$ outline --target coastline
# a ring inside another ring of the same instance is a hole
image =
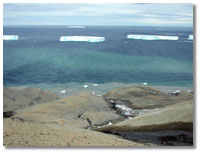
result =
[[[143,85],[143,83],[124,83],[116,82],[113,82],[109,83],[77,83],[59,84],[43,84],[27,85],[17,86],[13,85],[4,87],[24,87],[39,88],[41,89],[50,91],[57,94],[59,96],[63,98],[73,96],[71,95],[75,95],[81,92],[86,92],[99,96],[101,96],[105,94],[111,90],[118,88],[124,87],[137,86],[152,87],[158,90],[162,91],[166,93],[171,93],[177,91],[194,91],[194,88],[192,87],[178,86],[168,85],[170,86],[164,85],[166,86],[160,85],[150,85],[152,84]]]
[[[75,146],[85,146],[106,145],[111,146],[115,145],[120,146],[153,146],[158,145],[165,146],[178,145],[182,146],[187,145],[191,146],[193,143],[193,115],[193,93],[186,88],[176,94],[169,94],[168,91],[181,90],[179,87],[165,87],[161,86],[157,87],[167,92],[163,92],[154,88],[146,86],[135,86],[116,88],[100,96],[87,91],[86,90],[77,94],[63,98],[50,91],[39,89],[41,88],[19,87],[4,87],[4,146],[27,146],[43,145],[48,146],[55,146],[54,137],[56,136],[44,131],[44,124],[48,131],[53,131],[60,135],[63,131],[68,140],[63,143],[59,141],[56,145]],[[41,142],[43,138],[38,137],[36,141],[24,135],[27,127],[37,127],[37,129],[31,129],[31,137],[34,137],[34,132],[42,131],[45,142]],[[77,138],[81,136],[82,137],[87,138],[88,144],[84,143],[84,139],[73,141],[73,137],[70,136],[73,135]],[[46,143],[46,137],[52,137],[49,143]],[[95,135],[100,138],[89,141]],[[23,129],[18,133],[15,127]],[[67,126],[68,130],[61,130]],[[103,139],[105,138],[111,142],[109,143]],[[16,139],[16,142],[11,142],[12,139]],[[155,131],[160,132],[155,136]],[[146,131],[145,138],[142,136]],[[96,85],[94,86],[97,87],[102,85]],[[152,135],[155,140],[151,139]],[[112,143],[116,140],[116,144]],[[70,133],[66,131],[71,131]]]

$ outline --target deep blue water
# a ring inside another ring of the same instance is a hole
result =
[[[138,83],[147,82],[151,85],[180,86],[187,87],[193,87],[193,42],[187,40],[189,34],[193,34],[192,28],[182,27],[105,27],[91,26],[81,29],[75,29],[67,28],[67,26],[12,26],[8,27],[4,27],[4,34],[19,35],[19,41],[3,41],[3,57],[4,61],[3,68],[3,74],[4,86],[16,85],[14,86],[27,85],[37,86],[40,84],[46,84],[51,85],[55,84],[82,83],[110,83],[114,82],[127,83]],[[77,35],[100,36],[105,37],[106,41],[99,43],[73,42],[59,42],[59,37],[67,35]],[[128,40],[126,37],[127,34],[143,34],[164,35],[179,36],[179,41],[172,41],[166,40],[160,41]]]

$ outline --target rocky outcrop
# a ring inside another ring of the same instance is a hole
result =
[[[131,119],[126,120],[113,125],[97,129],[99,131],[109,132],[110,131],[152,131],[173,130],[181,130],[192,131],[193,129],[193,105],[192,101],[187,101],[185,102],[184,102],[158,109],[153,110],[144,114]]]
[[[93,127],[98,126],[99,126],[103,125],[108,124],[109,121],[114,121],[120,118],[119,115],[116,114],[111,111],[112,112],[106,111],[102,111],[98,112],[94,111],[88,111],[84,113],[83,113],[80,118],[85,119],[89,119]]]
[[[37,88],[21,87],[4,87],[3,90],[3,110],[4,112],[13,111],[27,107],[32,105],[49,102],[53,101],[57,99],[61,99],[56,94],[49,91],[45,91],[41,89]]]
[[[141,87],[138,86],[134,87],[121,88],[111,91],[102,97],[96,96],[85,92],[69,97],[61,99],[55,94],[38,89],[28,88],[26,87],[4,88],[4,145],[7,146],[137,146],[150,145],[149,143],[168,145],[193,145],[193,139],[192,135],[193,125],[193,94],[189,92],[180,92],[177,94],[168,94],[149,87]],[[120,136],[118,137],[94,131],[95,130]],[[135,141],[143,142],[143,144],[135,143]],[[119,137],[130,140],[132,141],[129,141],[121,139]],[[152,142],[152,137],[156,141]],[[150,141],[145,141],[149,139]]]
[[[172,105],[178,103],[182,101],[191,100],[193,99],[193,94],[188,92],[184,92],[180,93],[177,95],[171,95],[157,90],[151,87],[135,86],[131,86],[133,87],[127,87],[115,89],[111,91],[104,95],[104,99],[109,102],[109,101],[113,101],[114,103],[117,101],[125,102],[129,104],[129,108],[130,107],[133,109],[151,109],[163,107],[170,105]]]
[[[88,93],[81,93],[77,95],[76,95],[66,98],[54,101],[55,102],[39,104],[28,107],[18,111],[16,115],[12,117],[13,119],[18,118],[20,118],[27,121],[34,121],[42,123],[48,123],[69,124],[78,127],[88,127],[89,125],[88,120],[93,125],[100,125],[107,122],[111,120],[114,120],[121,117],[119,115],[115,114],[115,112],[110,109],[109,105],[105,102],[103,98],[92,95]]]
[[[3,145],[8,147],[11,146],[11,147],[18,146],[22,147],[25,146],[51,146],[49,147],[57,146],[61,147],[62,146],[68,147],[69,146],[124,146],[144,146],[144,144],[130,141],[119,138],[116,136],[88,130],[77,128],[69,125],[65,126],[63,126],[55,124],[45,124],[34,122],[19,121],[19,120],[4,119],[3,127],[4,131],[3,136]]]

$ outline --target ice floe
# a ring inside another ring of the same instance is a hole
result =
[[[89,36],[61,36],[59,41],[70,42],[71,41],[86,42],[101,42],[105,41],[105,38],[103,37]]]
[[[70,25],[66,27],[70,28],[85,28],[85,26],[79,25]]]
[[[188,40],[193,40],[193,35],[189,35],[188,38]]]
[[[98,86],[98,84],[93,84],[93,86]]]
[[[18,35],[3,35],[3,40],[18,40]]]
[[[180,38],[177,36],[168,36],[154,35],[139,35],[135,34],[137,35],[133,34],[128,34],[127,37],[129,39],[134,39],[138,40],[136,39],[141,40],[177,40]]]
[[[62,91],[59,92],[61,93],[66,93],[66,90],[62,90]]]
[[[82,87],[87,88],[88,88],[88,85],[85,85]]]

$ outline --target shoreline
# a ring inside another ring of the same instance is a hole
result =
[[[127,83],[114,82],[110,83],[99,83],[101,84],[93,83],[77,83],[59,84],[44,84],[26,85],[17,86],[13,85],[3,86],[4,87],[22,87],[39,88],[43,90],[50,91],[57,94],[59,96],[63,98],[69,97],[80,93],[81,92],[87,92],[93,94],[91,95],[101,96],[114,89],[123,87],[138,86],[151,87],[166,93],[170,93],[178,91],[194,91],[194,87],[173,86],[153,85],[145,85],[142,83]]]

